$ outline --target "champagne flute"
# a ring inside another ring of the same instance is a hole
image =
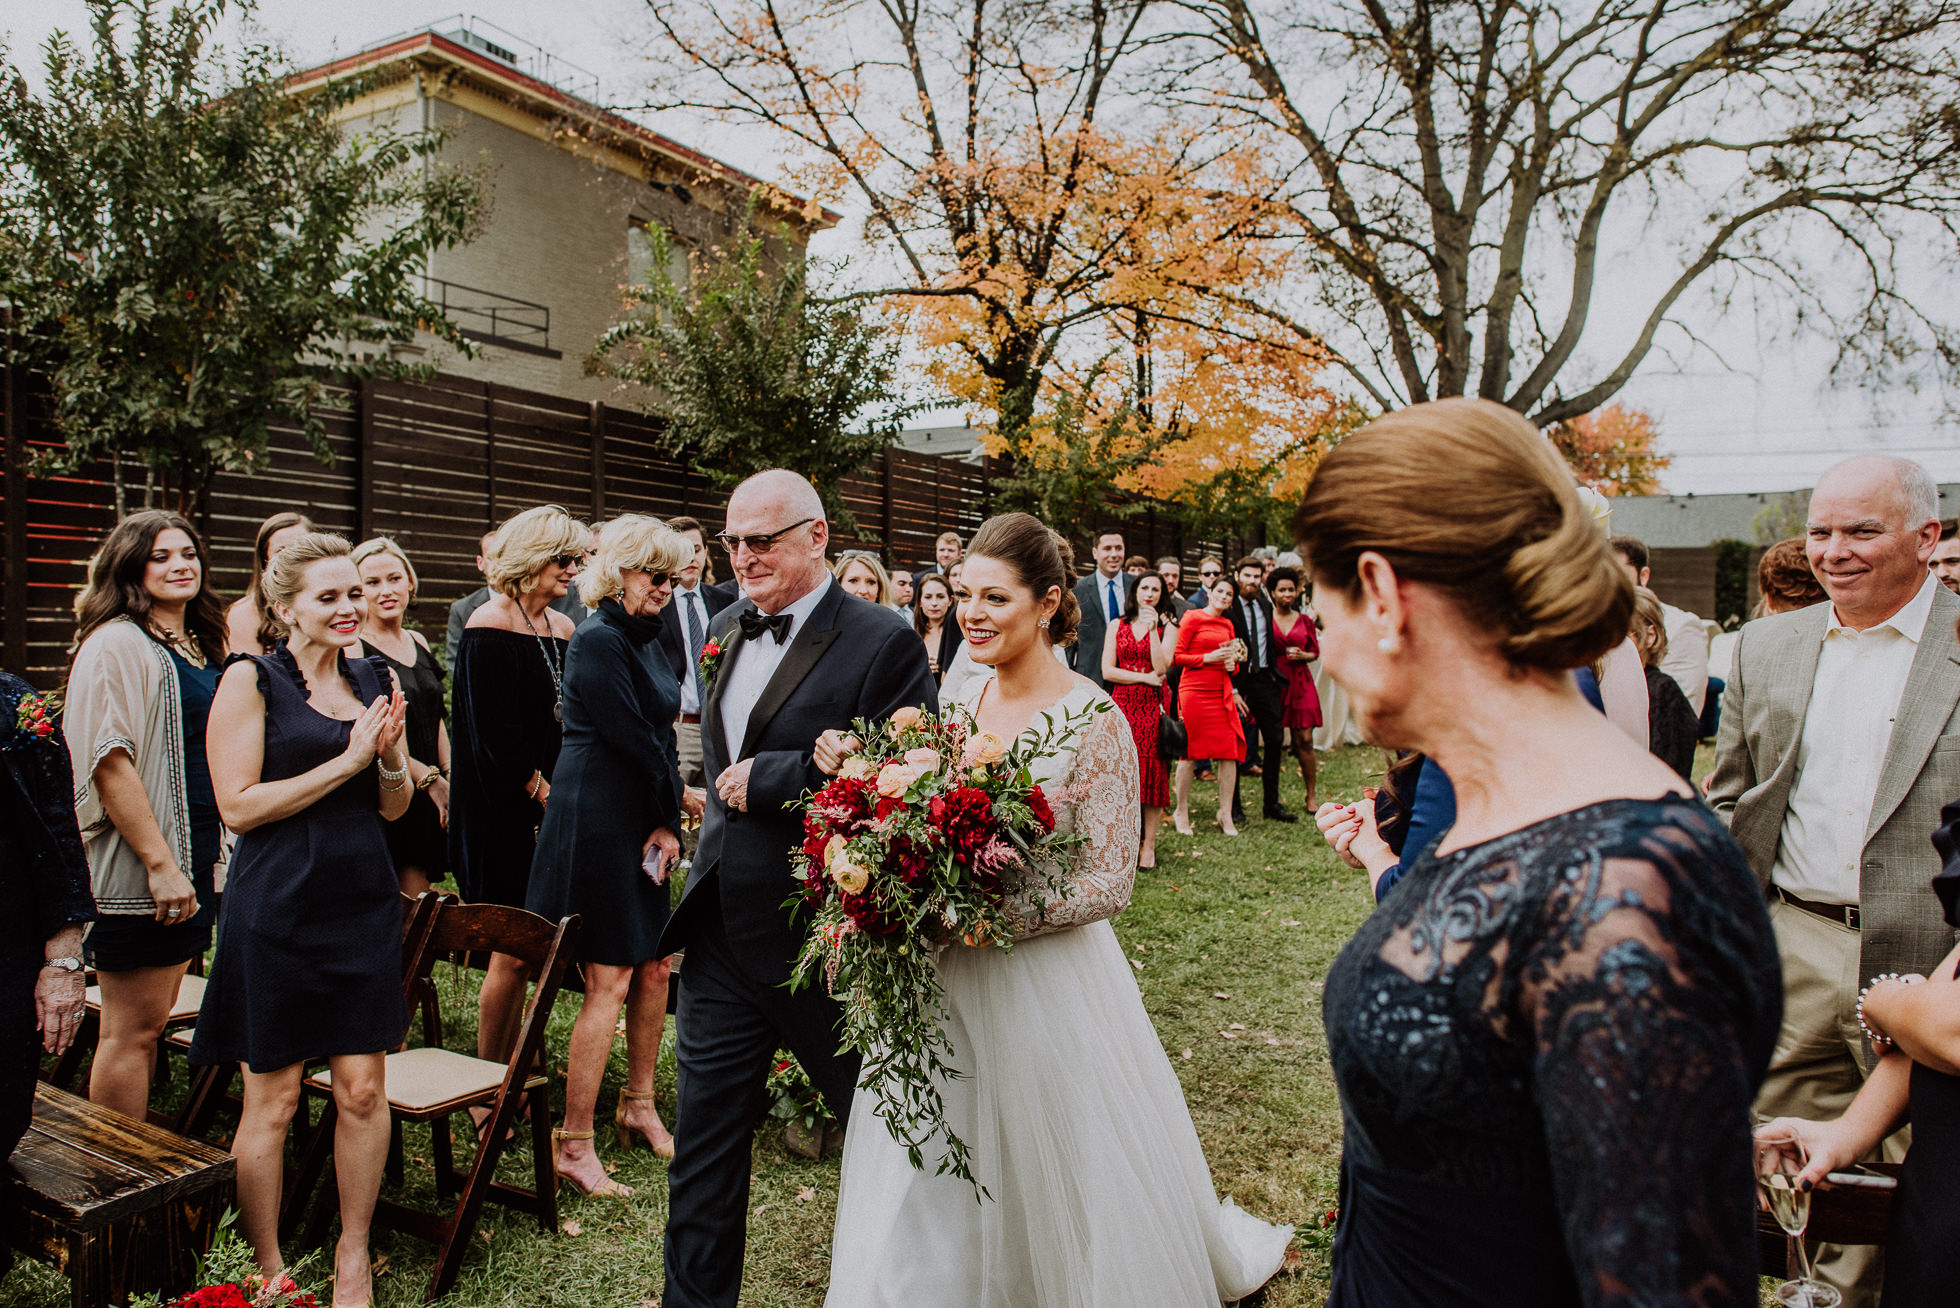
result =
[[[1790,1264],[1796,1268],[1796,1277],[1776,1287],[1777,1302],[1790,1308],[1838,1308],[1842,1299],[1838,1289],[1813,1278],[1802,1238],[1807,1226],[1812,1192],[1798,1188],[1797,1177],[1807,1163],[1807,1153],[1800,1139],[1793,1133],[1782,1135],[1759,1138],[1758,1159],[1759,1184],[1764,1193],[1769,1210],[1787,1237]]]

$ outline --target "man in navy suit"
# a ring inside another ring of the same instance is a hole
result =
[[[805,932],[783,903],[796,889],[789,858],[803,837],[800,813],[786,806],[828,781],[811,759],[816,740],[826,729],[848,729],[856,717],[880,721],[906,705],[937,710],[936,692],[921,641],[891,609],[857,599],[835,584],[825,561],[829,527],[815,489],[796,473],[772,469],[735,488],[721,538],[745,597],[718,615],[712,632],[724,650],[708,689],[700,732],[709,799],[688,885],[659,945],[662,956],[686,948],[676,1025],[680,1091],[665,1247],[665,1308],[733,1308],[741,1285],[754,1129],[765,1111],[766,1079],[775,1049],[789,1048],[842,1122],[847,1120],[861,1060],[839,1051],[839,1008],[820,983],[791,992],[785,985]]]
[[[693,517],[678,516],[668,520],[668,526],[694,544],[693,556],[678,576],[656,641],[681,680],[680,716],[676,724],[678,756],[684,784],[704,787],[700,725],[706,698],[706,680],[698,663],[714,618],[736,598],[713,585],[705,528]]]

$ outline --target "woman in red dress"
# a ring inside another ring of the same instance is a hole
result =
[[[1137,866],[1141,870],[1155,868],[1155,843],[1163,809],[1168,806],[1168,777],[1158,746],[1158,721],[1163,702],[1165,674],[1169,671],[1178,629],[1164,600],[1164,583],[1156,573],[1145,572],[1130,589],[1121,620],[1107,628],[1102,656],[1102,673],[1113,701],[1127,718],[1138,755],[1143,826]]]
[[[1176,766],[1174,823],[1180,834],[1192,834],[1187,807],[1193,772],[1192,758],[1212,758],[1217,775],[1220,800],[1218,823],[1224,834],[1237,836],[1230,812],[1238,762],[1244,758],[1245,739],[1242,716],[1246,707],[1231,685],[1230,675],[1242,655],[1229,613],[1235,599],[1235,585],[1230,579],[1221,579],[1209,589],[1207,607],[1187,613],[1180,622],[1173,662],[1184,670],[1180,681],[1179,708],[1189,736],[1188,757]]]
[[[1282,702],[1282,726],[1287,730],[1303,777],[1308,813],[1315,809],[1317,762],[1313,746],[1313,730],[1322,724],[1322,714],[1311,666],[1320,656],[1314,619],[1298,609],[1302,583],[1297,569],[1280,565],[1268,576],[1267,585],[1275,606],[1273,622],[1279,671],[1286,681]]]

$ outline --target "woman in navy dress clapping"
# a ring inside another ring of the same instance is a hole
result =
[[[219,809],[239,838],[230,863],[220,941],[194,1036],[192,1062],[244,1064],[244,1108],[233,1144],[244,1233],[269,1279],[284,1268],[277,1240],[283,1147],[308,1058],[328,1058],[337,1113],[334,1155],[342,1228],[334,1262],[334,1304],[366,1305],[372,1294],[367,1239],[390,1136],[382,1058],[402,1039],[407,1017],[401,991],[399,894],[381,823],[405,812],[411,795],[404,747],[405,701],[382,660],[344,657],[358,641],[367,606],[347,542],[336,536],[311,532],[274,556],[263,583],[269,606],[292,633],[267,655],[233,656],[221,680],[209,722],[211,770]]]

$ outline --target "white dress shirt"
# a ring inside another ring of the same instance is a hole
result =
[[[1696,614],[1662,603],[1663,625],[1668,638],[1668,652],[1659,664],[1660,670],[1677,682],[1698,717],[1703,710],[1707,694],[1709,670],[1709,641],[1701,619]]]
[[[699,662],[701,646],[705,644],[709,615],[702,589],[698,583],[691,591],[675,587],[666,615],[667,620],[678,624],[677,633],[685,653],[685,664],[680,670],[681,705],[680,710],[683,714],[700,715],[702,707],[696,691],[694,671]],[[699,620],[701,638],[698,642],[692,638],[689,630],[688,609],[691,603]]]
[[[1797,774],[1790,789],[1771,881],[1799,898],[1833,904],[1860,903],[1860,862],[1875,791],[1903,693],[1929,613],[1937,580],[1929,577],[1912,600],[1884,622],[1862,632],[1841,625],[1833,605],[1824,634],[1798,749]]]
[[[740,640],[725,661],[718,674],[723,684],[720,713],[725,733],[725,759],[737,763],[752,711],[802,627],[834,583],[827,575],[817,588],[781,611],[791,616],[791,628],[780,644],[767,634],[756,640]]]

